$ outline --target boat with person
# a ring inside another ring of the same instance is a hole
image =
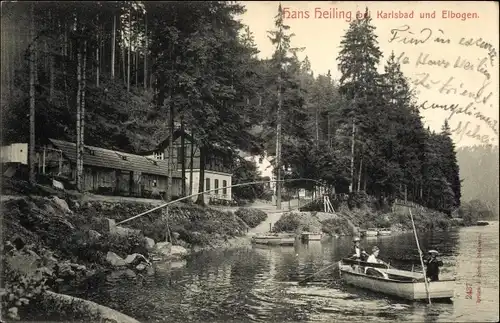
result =
[[[366,289],[409,300],[444,299],[451,299],[454,295],[454,290],[455,280],[453,279],[434,281],[428,283],[428,287],[429,297],[427,294],[423,272],[415,272],[397,269],[389,267],[389,268],[382,264],[370,263],[349,259],[342,259],[338,264],[341,277],[347,284]],[[364,269],[366,267],[378,268],[376,269],[387,274],[387,277],[380,277],[365,274]]]
[[[268,234],[256,235],[252,237],[252,243],[265,245],[288,246],[293,246],[296,241],[296,235],[292,233],[266,233]]]

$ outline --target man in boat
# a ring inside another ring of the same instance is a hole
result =
[[[439,279],[439,274],[440,270],[439,267],[443,266],[443,262],[441,260],[437,259],[438,251],[434,250],[429,250],[428,253],[429,253],[429,257],[423,261],[426,266],[426,276],[429,281],[438,281]]]
[[[368,257],[369,256],[360,245],[360,239],[359,237],[355,237],[353,240],[354,244],[353,253],[351,257],[350,258],[355,260],[366,261],[366,260]]]
[[[372,254],[368,257],[367,262],[368,263],[373,263],[382,264],[388,267],[390,266],[385,262],[379,259],[378,258],[378,257],[380,250],[376,245],[372,249]],[[388,277],[387,273],[380,269],[367,266],[366,268],[365,266],[365,274],[373,276],[388,278]]]

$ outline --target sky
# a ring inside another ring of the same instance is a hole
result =
[[[305,47],[301,57],[309,56],[314,74],[325,74],[330,70],[335,80],[340,78],[336,60],[342,38],[349,25],[349,15],[353,20],[357,12],[363,13],[368,6],[381,51],[384,55],[379,68],[381,73],[391,52],[400,57],[401,69],[417,92],[417,102],[425,124],[435,131],[440,131],[444,121],[448,120],[457,147],[484,144],[498,145],[499,89],[498,65],[499,61],[499,10],[497,2],[448,1],[444,2],[392,2],[288,1],[281,1],[286,23],[295,35],[292,39],[292,47]],[[279,2],[271,1],[252,2],[242,1],[248,11],[239,18],[248,25],[253,33],[262,58],[270,57],[274,50],[266,31],[274,29],[274,18],[277,14]]]

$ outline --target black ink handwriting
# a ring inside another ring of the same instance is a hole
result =
[[[497,55],[497,52],[493,45],[485,41],[481,38],[476,38],[478,39],[471,38],[467,39],[462,37],[458,43],[463,46],[469,47],[471,46],[475,46],[488,51],[488,55],[490,59],[490,62],[493,67],[494,64],[494,59]]]
[[[481,134],[481,129],[480,125],[476,125],[474,130],[470,129],[470,127],[474,127],[469,120],[464,125],[463,122],[459,121],[458,126],[450,131],[456,134],[460,137],[457,142],[458,143],[462,140],[464,135],[473,139],[479,140],[483,144],[487,145],[491,145],[496,140],[488,135]]]
[[[424,53],[420,53],[415,65],[417,67],[421,65],[427,66],[438,67],[448,68],[451,65],[447,60],[443,59],[432,59],[429,54]]]
[[[418,35],[411,31],[409,25],[405,25],[400,27],[392,29],[391,30],[392,37],[389,41],[389,43],[396,41],[399,43],[416,45],[423,44],[429,40],[432,35],[432,30],[429,28],[425,28],[421,29]],[[414,36],[419,38],[412,37]]]
[[[465,84],[452,76],[445,81],[432,79],[431,74],[429,73],[420,73],[410,82],[417,87],[421,86],[429,90],[433,89],[435,85],[439,85],[438,92],[445,95],[457,95],[468,98],[473,99],[476,104],[487,104],[493,96],[493,91],[486,91],[492,82],[486,81],[477,89],[471,90],[465,88]]]

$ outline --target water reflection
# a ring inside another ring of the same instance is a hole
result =
[[[191,257],[183,267],[159,264],[154,275],[145,277],[139,285],[136,280],[124,278],[110,278],[97,282],[79,291],[82,296],[122,311],[142,321],[179,322],[279,322],[287,321],[302,322],[364,321],[383,322],[397,321],[430,322],[465,321],[498,321],[498,223],[490,226],[469,228],[443,233],[419,234],[420,243],[424,251],[431,248],[440,250],[443,263],[441,278],[457,278],[455,296],[452,304],[434,303],[430,306],[424,303],[407,302],[342,284],[334,267],[317,277],[316,281],[304,286],[298,286],[299,281],[348,255],[353,245],[349,237],[288,247],[266,247],[256,246],[234,250],[205,252]],[[420,262],[413,233],[362,239],[362,246],[369,251],[374,245],[380,246],[382,259],[390,261],[393,266],[410,269],[413,265],[416,269]],[[473,288],[473,298],[465,299],[465,283],[471,284]],[[478,288],[480,288],[480,301],[476,302]],[[480,240],[481,252],[477,253]]]

